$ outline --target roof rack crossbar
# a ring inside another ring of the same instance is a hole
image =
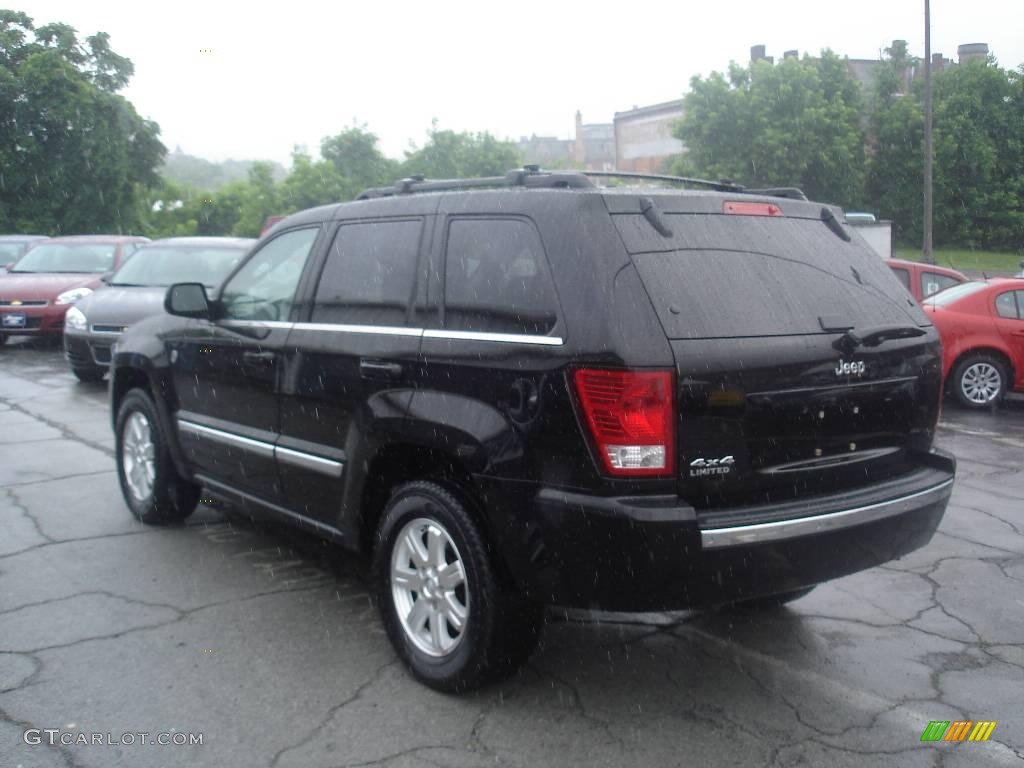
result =
[[[428,192],[488,188],[528,187],[533,188],[591,188],[595,186],[584,176],[575,172],[545,172],[534,166],[527,166],[510,171],[503,176],[483,177],[473,178],[428,180],[421,176],[415,176],[396,181],[392,186],[367,189],[355,199],[362,200],[399,195]]]

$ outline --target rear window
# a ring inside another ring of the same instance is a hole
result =
[[[921,273],[921,288],[922,296],[927,297],[960,283],[961,281],[949,276],[929,271],[925,271]]]
[[[947,306],[958,300],[971,295],[987,287],[987,283],[978,281],[980,282],[967,282],[958,284],[938,293],[928,298],[928,303],[937,306]]]
[[[669,214],[664,217],[673,236],[649,235],[655,230],[641,215],[615,215],[616,222],[669,338],[717,338],[823,334],[820,318],[837,319],[859,328],[890,324],[930,325],[928,320],[884,261],[857,240],[844,242],[819,219],[693,214]]]

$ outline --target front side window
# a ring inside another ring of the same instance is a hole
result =
[[[406,220],[348,224],[340,227],[320,278],[316,292],[312,321],[324,323],[393,326],[403,326],[414,287],[422,225],[422,220]]]
[[[538,233],[532,223],[517,219],[455,219],[449,226],[446,252],[444,320],[445,328],[463,331],[540,335],[548,334],[557,322],[557,300]]]
[[[1008,291],[998,295],[995,303],[997,314],[1001,317],[1009,319],[1020,319],[1018,304],[1018,299],[1021,296],[1016,296],[1014,291]],[[1018,291],[1016,294],[1024,294],[1024,291]]]
[[[235,319],[265,321],[287,321],[290,315],[295,294],[305,264],[319,231],[318,227],[287,232],[266,243],[229,281],[221,294],[222,316],[226,319]]]
[[[923,271],[920,275],[922,296],[927,297],[945,289],[959,284],[959,281],[949,276],[927,271]]]

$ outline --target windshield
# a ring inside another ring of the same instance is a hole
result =
[[[936,306],[946,306],[986,288],[988,284],[980,281],[962,283],[948,288],[928,298],[926,303]]]
[[[18,273],[90,273],[101,274],[109,271],[113,267],[116,245],[105,243],[47,243],[35,247],[20,260],[11,271]]]
[[[0,243],[0,266],[11,263],[21,257],[29,244],[22,242],[7,242],[5,243]]]
[[[167,246],[155,245],[142,248],[131,259],[116,272],[111,281],[111,285],[169,286],[176,283],[197,282],[211,288],[216,287],[245,254],[246,246],[239,247]]]

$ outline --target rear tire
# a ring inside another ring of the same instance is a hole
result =
[[[436,483],[417,480],[395,488],[381,516],[373,561],[373,572],[383,622],[395,650],[415,678],[433,689],[449,692],[464,692],[509,675],[525,662],[537,644],[543,614],[542,606],[525,600],[502,587],[479,527],[460,499]]]
[[[97,383],[103,380],[107,370],[100,368],[81,368],[73,367],[72,371],[79,381],[83,383]]]
[[[990,408],[998,404],[1003,398],[1006,392],[1008,383],[1008,371],[1004,362],[996,357],[983,353],[970,353],[958,362],[949,381],[960,404],[972,410],[981,410]]]
[[[155,405],[150,395],[141,389],[132,389],[123,397],[116,422],[116,451],[118,474],[123,496],[133,515],[143,523],[156,525],[180,522],[192,514],[198,504],[201,488],[178,475],[170,456],[167,441],[161,427]]]
[[[777,610],[787,604],[802,598],[814,590],[816,586],[811,586],[792,591],[750,599],[728,604],[721,609],[725,611],[736,613],[754,613]]]

